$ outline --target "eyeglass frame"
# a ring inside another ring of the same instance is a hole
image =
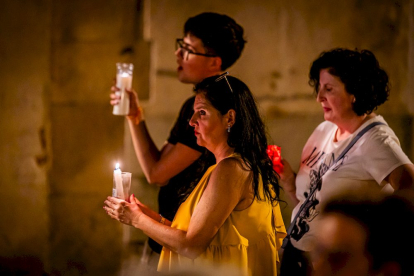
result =
[[[187,53],[187,55],[185,59],[188,60],[188,56],[191,54],[197,55],[199,56],[212,57],[216,57],[219,55],[203,53],[198,53],[186,47],[184,47],[184,44],[186,44],[182,38],[177,38],[176,41],[176,50],[180,49],[181,53],[184,59],[184,52],[182,51],[186,51]]]

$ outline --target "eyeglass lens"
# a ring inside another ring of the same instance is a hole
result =
[[[176,50],[180,49],[180,52],[181,56],[187,60],[188,60],[188,57],[190,53],[192,53],[192,51],[191,51],[187,48],[186,48],[182,39],[177,39],[176,42]]]

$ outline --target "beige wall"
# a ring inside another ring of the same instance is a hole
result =
[[[142,242],[146,238],[141,231],[123,227],[106,216],[102,208],[105,197],[111,193],[113,166],[119,160],[123,169],[133,173],[133,192],[155,209],[157,189],[146,184],[131,148],[131,143],[122,118],[113,115],[107,100],[118,60],[135,63],[134,82],[144,106],[150,131],[160,147],[165,140],[182,102],[191,95],[191,86],[179,83],[175,77],[174,39],[182,36],[182,26],[187,18],[203,11],[226,13],[243,25],[248,43],[240,60],[228,71],[244,80],[256,96],[267,124],[272,141],[282,147],[282,153],[294,167],[298,166],[301,149],[315,126],[323,119],[307,81],[309,65],[321,51],[340,46],[372,49],[389,74],[393,85],[390,100],[379,110],[393,127],[409,157],[414,158],[412,115],[414,111],[414,0],[390,1],[383,0],[319,1],[294,0],[288,1],[255,0],[213,1],[152,0],[104,0],[34,0],[5,0],[0,11],[0,81],[3,87],[0,93],[0,211],[0,265],[33,267],[67,275],[76,275],[85,272],[90,275],[114,275],[119,269],[125,256],[125,241]],[[120,55],[125,47],[133,47],[134,54]],[[284,212],[287,221],[290,205]]]
[[[24,265],[29,266],[36,270],[41,271],[43,263],[48,260],[49,244],[49,182],[47,176],[47,172],[51,164],[50,135],[50,119],[48,115],[48,94],[50,90],[50,54],[50,1],[38,1],[34,3],[27,1],[7,1],[0,10],[0,58],[1,62],[0,77],[1,88],[0,97],[0,207],[1,212],[0,219],[0,266],[5,262],[16,264],[9,258],[26,255],[24,259]]]

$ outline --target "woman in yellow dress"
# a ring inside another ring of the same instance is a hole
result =
[[[129,202],[110,197],[105,201],[105,209],[110,217],[123,223],[140,229],[163,246],[158,268],[159,271],[173,272],[198,269],[203,270],[210,267],[227,269],[234,268],[242,275],[277,275],[278,250],[286,233],[280,210],[278,177],[266,152],[267,142],[264,124],[261,119],[254,99],[248,87],[241,81],[225,74],[208,78],[195,87],[196,96],[194,106],[194,114],[189,123],[193,127],[198,145],[206,147],[216,157],[216,164],[210,167],[187,198],[181,205],[173,221],[165,220],[162,216],[141,203],[132,195]]]

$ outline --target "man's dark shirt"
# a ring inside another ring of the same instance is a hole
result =
[[[206,167],[203,171],[200,171],[200,159],[194,162],[188,167],[169,180],[168,184],[160,188],[158,198],[159,212],[162,216],[171,221],[173,220],[183,197],[182,193],[188,193],[192,192],[188,188],[192,182],[205,172]],[[189,125],[189,122],[194,112],[193,108],[195,97],[195,95],[186,101],[182,107],[176,122],[170,133],[170,135],[167,141],[173,145],[180,143],[189,147],[202,153],[206,151],[206,149],[197,145],[196,138],[194,134],[194,128]],[[148,242],[153,251],[160,253],[162,248],[163,247],[150,238]]]

